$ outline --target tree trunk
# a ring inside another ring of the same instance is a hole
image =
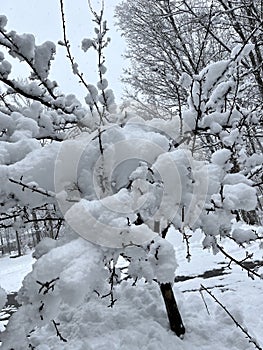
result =
[[[7,246],[8,252],[10,256],[11,252],[10,238],[8,230],[9,231],[8,227],[5,231],[5,235]]]
[[[17,246],[18,256],[21,256],[22,254],[20,241],[19,236],[19,234],[17,230],[15,231],[16,233],[16,240]]]
[[[161,292],[166,308],[168,318],[171,330],[176,333],[176,334],[179,338],[185,334],[185,328],[178,308],[173,291],[171,283],[162,283],[164,284],[160,284],[160,288]],[[154,232],[158,233],[159,235],[160,231],[160,222],[155,220],[154,225]]]
[[[41,234],[39,226],[37,220],[37,216],[34,210],[32,212],[32,217],[34,221],[33,220],[33,225],[34,227],[36,240],[37,244],[41,241]]]
[[[160,285],[161,292],[165,303],[167,314],[169,321],[171,330],[176,333],[176,334],[179,338],[185,334],[185,329],[178,307],[173,292],[171,283],[166,283]]]
[[[2,254],[3,256],[4,254],[4,243],[2,233],[0,233],[1,246]]]

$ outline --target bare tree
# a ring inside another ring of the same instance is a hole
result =
[[[195,75],[207,65],[221,59],[225,59],[232,51],[233,47],[239,44],[240,50],[248,43],[254,44],[248,56],[242,58],[237,76],[238,82],[238,91],[225,95],[225,110],[230,106],[228,101],[240,111],[244,108],[250,109],[252,115],[256,115],[259,121],[257,129],[251,122],[251,118],[244,116],[241,127],[246,128],[245,142],[249,155],[262,154],[262,116],[260,112],[262,108],[262,92],[263,66],[262,54],[263,50],[262,31],[262,1],[205,1],[191,0],[175,1],[171,0],[153,1],[123,1],[117,8],[116,12],[119,26],[128,43],[127,57],[131,63],[131,68],[125,71],[123,79],[128,85],[128,96],[140,105],[135,105],[135,109],[142,110],[141,114],[148,114],[149,110],[153,110],[155,115],[170,117],[179,113],[183,122],[182,113],[186,104],[186,97],[191,86],[187,84]],[[213,152],[222,146],[217,141],[209,132],[196,128],[193,137],[193,151],[198,151],[204,155]],[[249,223],[259,223],[258,212],[245,213],[239,213]],[[256,179],[259,199],[263,193],[261,173],[256,173],[250,177]],[[187,89],[181,88],[183,83]],[[240,170],[236,168],[232,172]],[[259,212],[261,207],[259,201]]]
[[[191,76],[199,71],[210,62],[224,58],[230,49],[219,38],[218,30],[214,28],[213,21],[214,7],[203,1],[192,1],[186,4],[182,1],[165,0],[161,1],[140,1],[136,0],[131,2],[125,0],[115,8],[119,26],[128,44],[128,50],[126,56],[131,61],[131,68],[125,71],[123,80],[132,88],[127,95],[139,101],[145,101],[151,105],[155,105],[165,110],[170,110],[186,103],[186,95],[178,82],[182,73],[186,73]],[[195,11],[193,15],[188,9],[188,5]],[[230,41],[230,36],[226,33],[226,39]],[[201,18],[203,26],[198,22]]]

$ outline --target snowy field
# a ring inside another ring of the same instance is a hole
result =
[[[210,252],[203,250],[198,236],[192,239],[191,246],[192,260],[188,263],[185,258],[186,250],[179,237],[170,233],[169,238],[175,245],[178,264],[177,275],[180,282],[176,283],[174,289],[186,328],[186,333],[184,339],[179,339],[169,330],[168,323],[162,300],[157,285],[140,283],[134,288],[129,282],[125,282],[116,288],[116,296],[118,300],[113,308],[108,308],[108,300],[101,300],[95,294],[77,315],[68,314],[66,309],[61,320],[63,335],[70,338],[73,333],[75,338],[87,339],[87,348],[83,348],[75,341],[62,343],[55,334],[50,347],[38,345],[37,350],[142,350],[228,350],[248,350],[257,348],[250,342],[225,311],[212,298],[206,291],[198,292],[202,283],[226,307],[235,319],[258,343],[258,349],[263,348],[263,306],[262,302],[263,282],[259,280],[253,280],[237,266],[231,265],[231,269],[227,268],[227,262],[220,253],[215,256]],[[17,290],[21,285],[23,276],[30,271],[33,260],[29,254],[18,259],[0,258],[0,274],[1,284],[8,292]],[[253,260],[262,260],[262,252],[254,242],[254,247],[248,247],[247,251],[254,252]],[[226,247],[235,257],[242,258],[243,256],[237,247],[228,243]],[[224,271],[213,277],[213,273],[203,273],[215,269],[220,269],[224,267]],[[45,338],[44,330],[41,337]]]
[[[10,258],[8,255],[0,258],[0,286],[9,294],[13,292],[17,292],[20,288],[22,286],[22,282],[25,275],[29,273],[32,269],[32,264],[36,260],[32,258],[31,254],[27,254],[18,258]],[[7,323],[7,321],[0,321],[0,332],[4,330],[4,327]],[[6,312],[0,313],[0,318],[4,319],[7,314]]]
[[[27,274],[32,270],[31,266],[35,259],[32,258],[31,254],[27,254],[18,258],[11,259],[7,256],[0,258],[0,283],[1,287],[5,289],[8,293],[18,291],[22,285],[23,277]]]

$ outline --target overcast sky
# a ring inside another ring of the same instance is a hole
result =
[[[18,33],[31,33],[35,35],[37,45],[48,39],[56,43],[62,39],[62,31],[59,0],[1,0],[0,12],[8,17],[8,30],[14,30]],[[94,23],[92,22],[87,0],[64,0],[65,12],[67,23],[67,32],[72,48],[72,52],[85,76],[87,81],[96,85],[97,80],[96,69],[96,56],[84,52],[80,49],[82,38],[92,38],[94,35]],[[126,63],[122,57],[125,49],[125,43],[114,25],[114,8],[121,0],[105,0],[105,19],[107,19],[109,29],[108,36],[112,38],[109,46],[105,51],[106,56],[107,78],[109,82],[109,86],[114,90],[117,100],[120,100],[121,95],[123,88],[120,82],[120,76]],[[77,77],[71,74],[69,62],[65,58],[66,52],[64,47],[57,45],[57,53],[56,58],[52,65],[52,74],[51,78],[58,82],[63,92],[70,93],[75,93],[79,98],[83,98],[86,92],[82,86],[79,86]],[[14,65],[12,61],[14,67],[13,77],[25,76],[25,64]],[[99,9],[100,1],[96,0],[91,0],[94,8]]]

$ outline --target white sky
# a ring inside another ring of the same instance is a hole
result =
[[[5,14],[8,18],[7,30],[14,30],[18,33],[31,33],[35,35],[37,45],[49,39],[56,43],[62,39],[62,30],[59,0],[1,0],[0,14]],[[79,68],[84,74],[88,83],[96,84],[97,80],[96,70],[97,68],[96,55],[82,52],[81,47],[82,38],[94,38],[94,24],[91,19],[90,12],[88,7],[87,0],[64,0],[65,14],[67,22],[67,34],[70,41],[73,55],[79,64]],[[109,87],[113,89],[117,100],[120,101],[123,87],[121,86],[120,77],[125,63],[122,57],[125,49],[125,43],[114,25],[115,20],[113,17],[115,7],[121,0],[105,0],[105,19],[107,19],[109,31],[107,36],[111,37],[111,43],[105,51],[106,57],[106,66],[108,70],[106,76],[109,82]],[[64,47],[57,45],[57,52],[55,61],[52,62],[51,79],[57,81],[62,91],[66,93],[75,93],[80,100],[87,94],[84,88],[78,84],[78,78],[71,73],[70,63],[66,58],[66,51]],[[25,76],[25,64],[14,64],[12,60],[13,70],[13,77],[21,77]],[[100,8],[100,0],[90,0],[96,10]]]

